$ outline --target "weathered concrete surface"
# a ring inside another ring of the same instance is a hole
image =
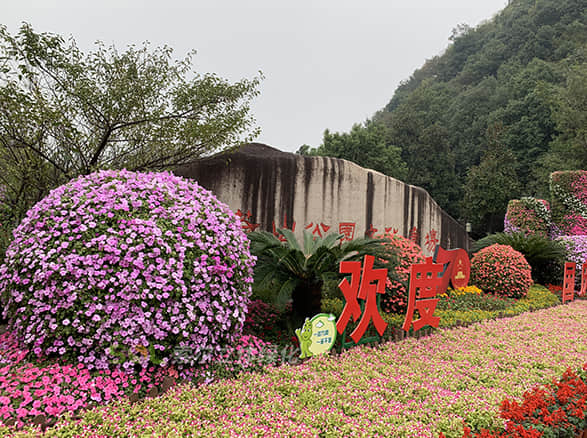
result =
[[[435,241],[445,248],[464,248],[469,251],[469,238],[464,228],[440,208],[424,189],[409,185],[375,171],[366,169],[346,160],[323,157],[308,157],[280,151],[265,145],[255,143],[242,146],[236,153],[216,155],[177,169],[176,174],[197,180],[199,184],[215,193],[218,198],[234,210],[250,216],[244,218],[253,228],[256,223],[262,229],[271,231],[276,227],[288,227],[301,237],[304,229],[323,235],[327,232],[345,232],[349,238],[354,225],[354,237],[372,233],[394,232],[413,239],[422,246],[425,254],[431,255]]]

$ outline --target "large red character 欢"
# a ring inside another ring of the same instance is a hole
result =
[[[361,339],[372,320],[375,327],[381,337],[387,325],[380,315],[377,305],[377,294],[381,294],[385,293],[385,284],[387,276],[387,269],[373,269],[374,260],[374,256],[369,255],[365,255],[363,265],[358,261],[344,261],[340,263],[339,272],[344,273],[351,274],[351,283],[345,278],[338,284],[344,296],[346,302],[341,315],[336,325],[338,333],[342,334],[350,320],[356,321],[360,317],[359,323],[350,336],[356,344]],[[359,303],[359,299],[364,301],[364,308],[362,313]]]
[[[414,332],[427,325],[434,327],[439,327],[440,318],[433,315],[438,301],[436,297],[443,284],[443,272],[444,268],[443,264],[433,262],[431,257],[427,257],[425,263],[421,264],[413,264],[410,269],[410,276],[408,298],[408,307],[403,326],[404,331],[408,331],[413,323]],[[413,320],[414,313],[417,309],[421,318]]]

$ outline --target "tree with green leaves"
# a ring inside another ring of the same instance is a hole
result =
[[[383,124],[372,122],[367,122],[363,125],[355,124],[349,133],[332,133],[328,130],[324,131],[323,142],[318,148],[312,149],[307,145],[302,145],[296,153],[304,155],[325,156],[346,159],[366,168],[375,170],[401,180],[405,178],[407,171],[407,167],[400,154],[400,148],[390,143],[388,139],[388,133]]]
[[[146,43],[139,47],[131,46],[124,51],[98,43],[94,51],[83,53],[72,39],[66,40],[57,35],[35,32],[30,25],[24,24],[14,36],[0,25],[0,182],[6,189],[6,201],[11,207],[14,223],[18,221],[26,209],[51,189],[80,174],[87,174],[99,168],[124,168],[136,171],[171,169],[213,152],[226,149],[250,140],[259,132],[250,113],[250,102],[258,93],[257,89],[262,76],[230,83],[214,74],[199,74],[192,70],[192,51],[182,61],[172,59],[172,49],[166,46],[153,49]]]
[[[488,132],[488,147],[478,166],[472,166],[469,170],[466,177],[462,207],[467,219],[473,223],[473,236],[481,236],[483,231],[494,232],[503,230],[503,220],[509,200],[516,198],[519,194],[519,184],[516,169],[516,157],[500,140],[500,127],[493,127]]]

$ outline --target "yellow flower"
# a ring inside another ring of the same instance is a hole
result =
[[[135,348],[137,352],[141,354],[143,357],[147,357],[148,356],[148,352],[147,348],[141,345],[137,345]]]

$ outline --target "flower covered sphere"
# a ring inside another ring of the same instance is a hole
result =
[[[531,268],[523,254],[515,250],[511,246],[498,244],[493,244],[477,252],[471,260],[471,282],[484,291],[490,293],[500,296],[517,299],[525,297],[530,287],[533,283],[531,273]]]
[[[0,297],[9,324],[21,343],[39,357],[57,355],[85,364],[90,368],[104,369],[114,365],[129,369],[138,363],[145,367],[149,363],[165,365],[172,361],[175,351],[180,348],[197,356],[201,363],[210,360],[239,336],[245,319],[250,292],[254,259],[249,252],[247,239],[235,214],[195,182],[166,173],[139,173],[123,171],[102,171],[78,178],[54,190],[32,208],[14,232],[14,239],[7,251],[4,265],[0,269]]]

